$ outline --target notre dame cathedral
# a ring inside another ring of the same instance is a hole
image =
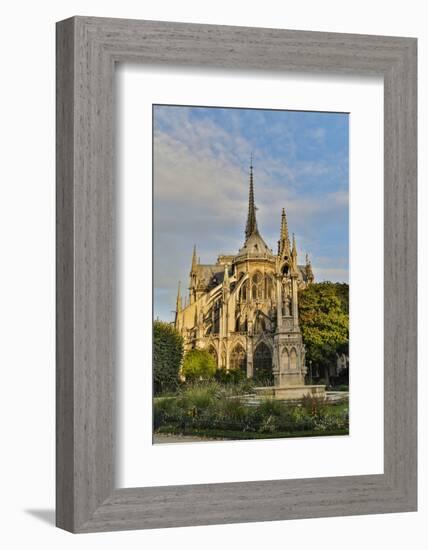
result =
[[[251,162],[249,182],[249,202],[244,244],[235,255],[219,255],[216,264],[200,264],[194,247],[190,273],[189,295],[183,301],[179,284],[176,306],[175,327],[183,336],[186,350],[194,348],[207,349],[215,358],[219,369],[243,369],[247,376],[264,381],[277,387],[302,387],[305,383],[305,350],[299,326],[298,307],[298,290],[312,283],[314,279],[311,264],[307,256],[305,265],[298,265],[295,236],[290,240],[285,210],[282,208],[280,236],[276,255],[268,246],[260,234],[257,224],[254,194],[253,167]]]

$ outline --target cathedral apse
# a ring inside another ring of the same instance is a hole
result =
[[[307,254],[304,263],[298,263],[298,250],[295,235],[290,235],[285,208],[278,211],[278,240],[275,252],[265,241],[258,226],[255,201],[255,187],[254,168],[251,160],[248,179],[248,209],[242,246],[233,254],[219,254],[214,264],[200,264],[195,244],[190,267],[188,293],[183,298],[180,284],[177,295],[174,325],[183,338],[185,351],[195,348],[206,349],[213,355],[218,369],[242,369],[247,377],[273,384],[278,387],[303,386],[306,373],[305,349],[299,325],[298,306],[298,291],[313,283],[314,277],[310,259]]]

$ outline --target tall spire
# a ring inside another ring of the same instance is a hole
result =
[[[250,170],[250,176],[249,197],[249,201],[247,223],[246,225],[245,236],[247,240],[257,229],[256,214],[256,209],[254,199],[254,193],[253,170],[253,156],[251,153]]]
[[[290,251],[290,244],[288,228],[287,220],[285,210],[283,207],[281,217],[281,225],[279,245],[279,250],[278,252],[280,256],[287,252],[289,255]]]
[[[196,289],[198,285],[198,262],[196,252],[196,245],[194,245],[192,257],[191,268],[190,273],[189,296],[189,303],[191,304],[195,301],[196,295]]]
[[[196,244],[195,244],[193,249],[192,262],[191,268],[191,272],[194,272],[197,265],[198,261],[196,253]]]

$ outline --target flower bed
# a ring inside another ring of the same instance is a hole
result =
[[[330,404],[325,401],[307,398],[298,403],[289,403],[268,398],[261,399],[257,404],[248,404],[248,388],[237,385],[224,385],[213,382],[188,385],[174,397],[156,398],[154,405],[154,431],[161,433],[190,434],[235,439],[247,439],[265,437],[288,437],[310,435],[345,435],[349,433],[349,420],[348,403]]]

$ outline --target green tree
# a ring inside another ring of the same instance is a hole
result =
[[[177,389],[179,382],[179,373],[183,356],[183,338],[172,325],[161,321],[155,321],[153,327],[153,375],[154,393],[157,394],[168,391],[173,391]]]
[[[323,282],[310,285],[306,289],[299,291],[299,316],[303,339],[306,349],[306,360],[320,367],[323,372],[331,365],[336,362],[336,354],[349,353],[349,285],[344,283]]]
[[[216,363],[214,357],[206,350],[194,349],[186,353],[184,359],[182,373],[185,376],[186,380],[191,380],[208,379],[213,378],[216,372]]]

